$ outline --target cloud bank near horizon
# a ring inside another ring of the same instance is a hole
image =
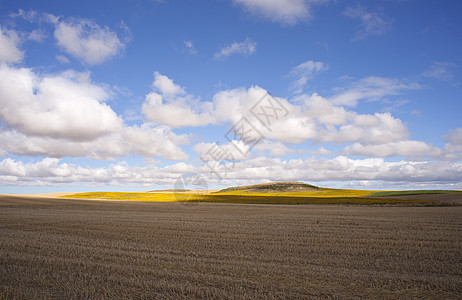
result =
[[[447,62],[436,61],[416,76],[397,77],[371,74],[363,77],[351,77],[347,73],[318,89],[316,78],[339,70],[330,62],[309,57],[291,64],[280,75],[286,82],[286,96],[271,95],[271,87],[255,81],[235,86],[218,86],[213,92],[196,94],[194,86],[183,85],[181,81],[194,82],[180,72],[173,75],[156,68],[150,69],[150,75],[136,75],[136,82],[147,86],[145,92],[133,92],[108,80],[101,80],[100,68],[124,57],[134,36],[122,20],[119,30],[90,19],[58,16],[52,14],[21,10],[10,15],[10,22],[21,19],[35,29],[21,30],[14,26],[0,25],[0,186],[35,186],[134,187],[171,186],[184,173],[202,173],[211,185],[248,184],[262,182],[291,180],[338,186],[388,188],[398,186],[460,188],[462,181],[462,126],[447,128],[437,143],[414,137],[412,127],[396,109],[406,102],[409,94],[427,89],[426,78],[455,82],[457,65]],[[278,1],[234,0],[234,5],[259,21],[269,20],[286,29],[312,19],[314,6],[329,2],[296,0]],[[391,29],[393,21],[360,5],[343,10],[344,19],[360,21],[360,26],[350,42],[359,44],[369,38],[386,35]],[[209,52],[208,63],[218,65],[233,64],[233,60],[254,58],[267,50],[257,39],[247,37],[220,48],[218,41]],[[32,52],[29,43],[46,43],[55,50],[52,57],[57,65],[49,69],[29,65],[28,55]],[[182,38],[191,60],[202,55],[191,39]],[[122,93],[136,104],[128,105],[118,100]],[[389,104],[389,109],[378,109],[379,105]]]

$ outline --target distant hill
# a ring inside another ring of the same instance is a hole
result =
[[[312,185],[294,181],[287,181],[285,182],[274,182],[259,184],[244,186],[232,187],[221,190],[215,193],[235,192],[252,193],[266,193],[289,192],[298,192],[319,190],[322,188]]]
[[[172,193],[176,193],[189,192],[193,190],[187,189],[165,189],[163,190],[155,190],[147,191],[147,193],[163,193],[167,192]]]

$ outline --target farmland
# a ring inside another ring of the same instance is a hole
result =
[[[460,298],[462,291],[462,207],[404,207],[324,205],[270,205],[207,203],[193,206],[149,201],[100,201],[0,196],[0,298],[117,298],[121,299],[134,298],[192,299],[197,298],[246,299],[278,298],[283,299],[318,298],[379,298],[398,299],[421,298]]]
[[[80,193],[64,196],[65,198],[84,199],[117,200],[162,202],[187,202],[230,203],[253,204],[347,204],[380,205],[435,206],[453,204],[460,204],[460,201],[452,202],[440,202],[438,196],[450,194],[454,196],[458,199],[462,199],[462,192],[458,191],[390,191],[386,192],[362,190],[320,188],[308,185],[308,188],[303,190],[299,186],[305,184],[294,182],[287,183],[283,182],[260,185],[255,185],[242,188],[240,187],[224,189],[224,190],[206,193],[196,193],[195,191],[175,192],[100,192]],[[416,196],[408,199],[401,197],[409,195]],[[284,189],[280,188],[284,184]],[[429,195],[433,197],[425,197]]]
[[[84,199],[115,200],[124,201],[174,202],[193,203],[229,203],[252,204],[358,204],[395,205],[426,206],[434,206],[441,205],[438,201],[430,200],[408,199],[376,198],[345,196],[307,196],[300,194],[296,195],[290,194],[268,194],[270,193],[261,194],[251,193],[244,195],[228,193],[220,194],[205,194],[183,193],[179,194],[167,193],[136,193],[114,192],[109,193],[105,192],[96,192],[92,193],[81,193],[65,196],[63,198]]]

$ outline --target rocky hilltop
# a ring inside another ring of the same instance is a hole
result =
[[[233,192],[240,191],[244,193],[264,193],[287,192],[299,192],[308,191],[319,190],[320,188],[316,186],[300,182],[292,181],[287,181],[285,182],[274,182],[259,184],[245,186],[231,187],[219,191],[216,193]]]

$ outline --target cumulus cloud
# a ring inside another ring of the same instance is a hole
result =
[[[218,162],[222,161],[226,163],[232,162],[236,160],[240,160],[245,159],[252,157],[252,155],[250,152],[249,146],[241,141],[232,141],[225,144],[221,144],[216,142],[212,143],[206,143],[204,142],[196,144],[193,149],[195,151],[198,153],[199,157],[202,161],[213,161]],[[241,143],[238,145],[232,144],[234,143]],[[242,152],[241,149],[247,150]]]
[[[313,155],[328,156],[329,156],[333,154],[332,151],[329,150],[323,147],[319,147],[318,149],[314,150],[309,150],[305,152],[309,153]]]
[[[298,96],[293,103],[286,99],[274,97],[288,112],[287,116],[277,118],[273,115],[271,119],[272,123],[271,128],[264,126],[251,112],[256,106],[267,105],[260,100],[268,92],[260,87],[252,87],[248,89],[237,89],[221,91],[214,96],[213,102],[215,119],[235,123],[239,121],[242,117],[246,117],[263,137],[286,143],[301,143],[311,139],[317,142],[333,142],[339,144],[354,142],[362,142],[375,144],[393,142],[406,139],[409,134],[407,129],[400,119],[395,118],[389,113],[361,114],[348,110],[332,101],[315,94]],[[267,114],[271,112],[265,107]]]
[[[286,155],[291,153],[295,153],[296,151],[288,147],[283,143],[275,141],[266,140],[262,140],[262,141],[257,144],[256,143],[255,149],[264,153],[269,150],[269,155],[273,157],[281,157],[286,156]]]
[[[425,156],[436,157],[442,154],[444,152],[442,150],[426,143],[421,141],[406,140],[402,141],[388,143],[384,144],[367,144],[355,143],[352,145],[348,146],[343,150],[346,155],[362,156],[371,157],[380,157],[403,156],[410,157]]]
[[[256,52],[257,43],[248,38],[242,42],[236,42],[230,45],[223,48],[218,52],[214,55],[214,59],[216,60],[227,57],[232,55],[239,54],[249,56]]]
[[[124,162],[120,162],[101,168],[83,167],[63,162],[55,158],[46,158],[36,162],[26,163],[9,158],[0,161],[0,185],[60,185],[69,184],[131,186],[151,186],[155,184],[172,186],[181,174],[188,172],[205,173],[209,184],[221,184],[235,182],[262,182],[288,180],[298,180],[314,183],[337,181],[381,181],[393,183],[420,184],[431,183],[435,186],[439,184],[458,183],[462,182],[462,162],[440,161],[407,161],[389,162],[381,158],[354,159],[343,156],[338,156],[331,159],[318,158],[282,160],[278,158],[269,158],[259,157],[240,162],[236,162],[228,169],[225,181],[218,180],[207,166],[196,167],[182,162],[162,167],[158,167],[154,165],[142,166],[130,166]]]
[[[120,133],[109,135],[101,138],[93,142],[84,145],[87,151],[87,156],[97,159],[109,159],[115,157],[123,157],[129,154],[135,154],[147,157],[161,157],[172,160],[184,160],[188,159],[188,155],[177,145],[189,144],[189,137],[186,135],[178,135],[172,132],[169,128],[162,126],[155,126],[146,123],[140,126],[132,126],[124,127]]]
[[[142,105],[142,110],[144,114],[150,121],[170,126],[174,128],[189,126],[204,126],[214,122],[213,118],[208,111],[210,108],[210,103],[202,103],[191,95],[187,94],[184,88],[176,84],[168,77],[155,71],[153,86],[157,92],[152,92],[146,95],[144,103]]]
[[[456,128],[451,130],[450,129],[450,133],[444,136],[444,139],[449,142],[456,145],[462,145],[462,128]]]
[[[274,97],[269,97],[274,104],[279,103],[278,109],[287,110],[287,116],[281,115],[276,115],[268,111],[266,106],[270,105],[264,97],[269,93],[258,86],[254,86],[247,89],[241,88],[222,91],[216,94],[213,99],[214,109],[214,113],[216,120],[227,121],[235,124],[244,117],[249,121],[256,130],[256,134],[274,140],[290,143],[300,143],[316,136],[316,130],[315,123],[309,118],[305,117],[299,107],[291,104],[286,99]],[[262,109],[266,110],[264,112],[270,114],[266,116],[271,122],[271,127],[266,126],[262,121],[267,121],[264,117],[257,118],[259,112],[260,114]]]
[[[288,75],[295,81],[292,83],[292,88],[293,92],[297,93],[301,93],[303,89],[309,80],[313,79],[316,73],[329,70],[329,66],[321,62],[317,62],[310,60],[300,64],[292,69]]]
[[[184,99],[178,100],[166,101],[159,93],[152,92],[147,95],[142,106],[142,111],[150,121],[161,124],[167,125],[174,128],[189,126],[204,126],[210,124],[214,118],[208,114],[200,112],[200,110],[195,109]]]
[[[316,118],[321,124],[329,125],[343,125],[347,124],[349,118],[351,118],[354,114],[353,112],[346,110],[344,107],[333,104],[335,103],[321,96],[316,93],[311,94],[313,95],[302,95],[296,98],[297,102],[301,102],[305,105],[308,112],[307,116],[312,118]]]
[[[136,167],[130,166],[125,162],[120,162],[99,168],[83,167],[73,164],[61,162],[58,158],[46,158],[36,162],[30,163],[25,163],[21,161],[17,161],[9,158],[0,161],[0,181],[2,185],[36,185],[41,186],[46,185],[61,186],[67,184],[82,184],[94,186],[105,186],[109,185],[118,186],[151,186],[155,184],[167,184],[172,185],[179,176],[184,173],[193,170],[192,166],[181,162],[161,168],[152,165],[143,167]]]
[[[166,125],[170,127],[199,126],[228,123],[235,126],[243,117],[263,140],[255,145],[246,144],[233,132],[228,144],[219,146],[224,149],[233,147],[235,159],[247,159],[253,156],[252,151],[263,153],[269,152],[269,156],[282,156],[294,152],[283,143],[297,144],[310,140],[316,143],[353,144],[346,147],[344,153],[350,155],[391,157],[392,156],[436,156],[441,154],[440,150],[422,142],[407,140],[409,133],[405,125],[389,113],[359,114],[336,103],[335,99],[327,99],[315,94],[298,96],[292,100],[270,96],[266,90],[257,86],[226,90],[216,93],[212,101],[202,102],[187,93],[185,88],[178,85],[171,79],[157,72],[154,73],[153,87],[154,91],[148,94],[142,108],[146,117],[155,124],[146,123],[140,126],[127,126],[104,101],[109,97],[109,92],[103,86],[91,82],[88,74],[70,71],[55,75],[39,75],[30,69],[1,66],[0,71],[0,85],[1,117],[8,129],[0,132],[0,152],[21,155],[43,155],[55,157],[74,156],[84,156],[96,159],[112,159],[133,153],[147,157],[158,156],[175,160],[187,159],[187,155],[178,146],[190,143],[187,136],[174,134],[169,128],[154,124]],[[271,127],[264,123],[258,113],[272,106],[279,105],[281,111],[286,113],[277,116],[264,115],[271,120]],[[213,143],[200,143],[193,149],[200,154],[215,144]],[[458,140],[458,129],[446,138],[453,143]],[[366,92],[374,97],[385,92],[374,93],[372,88]],[[401,83],[393,85],[400,87]]]
[[[243,7],[247,11],[259,17],[263,17],[272,21],[288,25],[293,25],[303,20],[309,19],[311,16],[311,5],[326,2],[328,1],[314,0],[234,0],[235,3]]]
[[[189,143],[189,138],[184,135],[175,135],[169,128],[146,123],[139,126],[127,126],[105,101],[111,93],[102,85],[96,84],[91,81],[88,73],[78,73],[74,71],[67,71],[60,74],[47,75],[37,74],[31,69],[23,68],[13,68],[3,65],[0,69],[0,119],[6,127],[0,131],[0,151],[17,155],[35,156],[39,155],[55,157],[76,156],[84,156],[96,159],[111,159],[125,156],[129,154],[135,154],[147,157],[156,156],[174,160],[179,160],[189,158],[178,146]]]
[[[361,142],[377,144],[398,141],[406,139],[409,133],[407,129],[400,119],[395,118],[389,113],[359,114],[356,112],[348,110],[341,106],[336,105],[334,101],[321,97],[315,93],[310,96],[306,95],[297,97],[298,102],[303,101],[304,105],[302,112],[302,116],[309,118],[316,123],[316,135],[313,137],[316,142],[333,142],[337,144],[351,143],[356,141]]]
[[[297,98],[298,102],[303,101],[303,105],[296,105],[284,99],[278,99],[287,109],[289,113],[286,117],[276,120],[270,131],[267,131],[263,128],[257,127],[265,136],[282,142],[295,143],[300,143],[305,141],[311,139],[317,142],[333,142],[339,144],[360,141],[370,143],[384,143],[402,140],[407,138],[408,134],[408,130],[400,120],[394,117],[389,113],[361,114],[347,110],[343,107],[335,105],[333,102],[316,94],[309,96],[305,95]]]
[[[44,156],[56,158],[69,157],[85,157],[100,160],[112,160],[119,157],[124,157],[130,154],[140,155],[146,157],[162,157],[171,160],[183,160],[189,158],[178,145],[189,144],[189,137],[186,135],[178,135],[172,132],[169,128],[154,126],[151,124],[144,124],[140,126],[129,126],[121,128],[120,132],[109,134],[90,141],[78,141],[56,138],[29,136],[16,131],[0,131],[0,151],[16,155],[27,156]]]
[[[95,65],[100,64],[108,60],[121,53],[124,49],[127,43],[132,40],[132,35],[128,27],[122,20],[120,27],[125,35],[123,43],[116,33],[107,26],[101,26],[91,20],[79,18],[65,18],[48,13],[40,13],[36,11],[19,9],[17,13],[9,14],[13,18],[21,18],[29,22],[46,23],[51,23],[55,26],[54,35],[58,46],[68,54],[89,65]],[[42,28],[33,31],[28,35],[28,39],[42,42],[46,35]]]
[[[173,80],[164,75],[163,75],[156,71],[154,74],[154,80],[152,86],[156,88],[163,96],[169,98],[185,94],[185,89],[182,87],[174,83]]]
[[[54,34],[58,44],[63,50],[69,54],[90,65],[100,64],[120,53],[126,45],[120,41],[116,33],[112,31],[106,26],[102,27],[94,22],[86,19],[69,19],[64,21],[60,21],[56,20],[56,26]]]
[[[362,6],[358,6],[355,8],[349,7],[344,11],[344,15],[350,18],[360,20],[361,24],[361,27],[358,31],[352,41],[357,41],[372,36],[379,36],[384,34],[391,29],[391,27],[393,20],[388,20],[384,18],[377,13],[368,11]]]
[[[91,82],[87,73],[80,73],[69,71],[56,75],[37,75],[33,70],[25,68],[11,68],[7,66],[0,66],[0,118],[11,127],[27,135],[31,135],[79,140],[89,140],[113,132],[119,131],[122,125],[122,121],[112,109],[103,102],[110,96],[104,87]]]
[[[443,136],[443,138],[447,143],[445,144],[445,148],[446,152],[445,159],[449,160],[453,160],[462,159],[462,128],[454,128],[456,129],[451,129],[449,133]]]
[[[267,95],[267,91],[259,87],[255,86],[248,89],[242,88],[221,91],[214,95],[213,101],[205,102],[201,102],[191,96],[186,94],[178,97],[166,98],[161,94],[154,92],[147,95],[142,107],[143,112],[150,121],[170,126],[174,128],[188,126],[203,126],[211,124],[219,124],[228,123],[235,124],[244,117],[257,129],[258,134],[268,138],[291,143],[300,143],[316,136],[316,131],[315,124],[311,119],[304,116],[304,112],[298,107],[291,104],[285,99],[281,98],[277,98],[280,103],[292,113],[291,118],[284,118],[274,119],[272,129],[265,127],[251,112],[252,109],[264,95]]]
[[[0,62],[9,63],[16,63],[22,61],[24,57],[24,52],[19,49],[18,47],[21,42],[19,35],[13,30],[8,30],[0,27]]]
[[[347,123],[338,127],[328,126],[319,134],[318,141],[325,142],[333,142],[337,144],[343,144],[358,141],[373,144],[389,143],[406,139],[409,135],[408,129],[404,125],[400,119],[395,118],[389,113],[376,113],[372,115],[360,114],[352,112],[351,113]]]
[[[335,181],[370,180],[378,180],[396,182],[440,182],[444,183],[451,182],[460,182],[462,179],[462,162],[436,161],[418,161],[420,162],[407,161],[389,162],[381,158],[352,159],[345,156],[338,156],[330,159],[318,158],[283,160],[277,158],[268,158],[260,157],[245,161],[236,163],[233,169],[228,171],[227,178],[232,179],[249,180],[256,179],[272,181],[291,180],[300,180],[310,182]]]
[[[201,102],[196,100],[165,76],[155,73],[155,82],[159,93],[153,92],[147,95],[143,107],[143,111],[150,121],[174,127],[195,126],[201,126],[224,123],[236,124],[244,118],[252,127],[257,136],[285,143],[301,143],[311,140],[318,143],[325,142],[332,142],[338,144],[357,142],[369,144],[381,144],[402,141],[408,138],[409,132],[401,120],[394,117],[389,113],[359,114],[342,106],[338,102],[343,103],[345,98],[356,101],[365,97],[370,98],[380,97],[387,94],[397,93],[399,89],[410,88],[400,82],[381,78],[377,79],[373,78],[360,81],[339,96],[329,99],[324,98],[316,94],[308,95],[299,95],[292,100],[270,96],[266,90],[257,86],[225,90],[219,92],[215,94],[212,101]],[[281,115],[273,114],[271,105],[277,105]],[[267,126],[266,121],[271,121],[271,127]],[[272,103],[267,102],[266,94]],[[161,93],[166,91],[166,96]]]

